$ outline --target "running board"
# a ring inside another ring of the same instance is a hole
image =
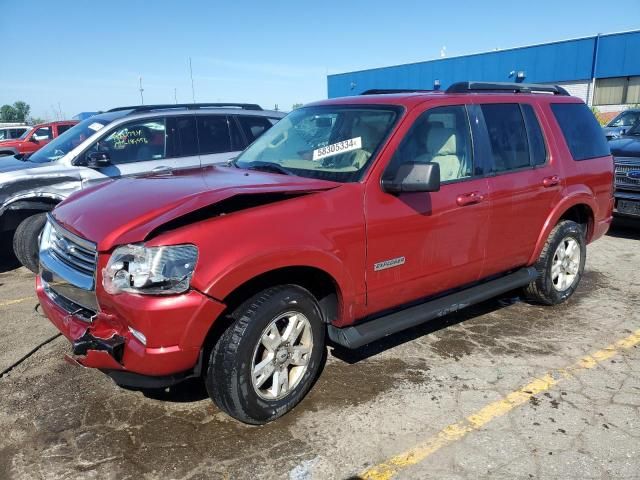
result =
[[[379,339],[418,325],[428,321],[457,311],[474,304],[484,301],[520,287],[526,286],[537,278],[536,268],[530,267],[521,269],[505,276],[441,297],[369,321],[343,328],[338,328],[332,325],[327,326],[329,337],[333,342],[346,348],[355,349]]]

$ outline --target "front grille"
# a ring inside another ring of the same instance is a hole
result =
[[[640,159],[616,159],[615,170],[615,184],[617,188],[637,190],[640,190],[640,178],[632,178],[628,176],[629,172],[640,172]]]
[[[96,268],[96,247],[91,243],[69,232],[58,225],[53,224],[49,242],[50,248],[50,252],[55,258],[69,267],[82,273],[88,275],[93,276]]]

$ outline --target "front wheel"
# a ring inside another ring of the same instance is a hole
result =
[[[14,234],[13,241],[13,247],[15,255],[19,262],[34,273],[38,273],[39,263],[39,240],[47,218],[45,213],[39,213],[28,217],[19,224]]]
[[[538,278],[525,288],[525,296],[531,301],[547,305],[554,305],[566,301],[575,291],[583,274],[586,257],[586,247],[585,234],[581,226],[573,221],[565,220],[557,224],[550,234],[535,267],[538,272]]]
[[[296,285],[286,285],[266,289],[247,300],[231,314],[232,323],[221,336],[212,350],[205,379],[208,393],[217,406],[233,417],[243,422],[253,424],[264,424],[287,413],[308,393],[321,368],[325,352],[325,329],[317,300],[306,290]]]

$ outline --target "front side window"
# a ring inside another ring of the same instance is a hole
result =
[[[437,163],[440,168],[440,177],[442,182],[453,181],[471,177],[473,173],[473,158],[471,137],[467,113],[465,106],[448,106],[432,108],[420,116],[415,122],[403,140],[396,152],[384,176],[392,176],[401,164],[410,162],[415,163]]]
[[[574,160],[585,160],[587,159],[608,156],[610,152],[604,133],[590,109],[583,103],[559,103],[550,105],[556,119],[561,129],[572,156]]]
[[[324,179],[341,182],[353,182],[359,180],[398,118],[399,114],[399,107],[376,107],[332,105],[296,109],[268,130],[237,158],[236,165],[242,168],[262,168],[271,166],[301,176]]]
[[[52,129],[49,125],[49,127],[41,127],[36,130],[33,134],[33,138],[40,141],[43,140],[48,140],[52,138]]]
[[[530,166],[529,147],[524,121],[519,104],[483,104],[481,108],[490,142],[493,165],[492,172],[503,172]]]
[[[113,164],[122,164],[161,159],[166,158],[166,148],[165,119],[150,120],[135,122],[117,128],[99,141],[92,147],[92,151],[106,152]]]

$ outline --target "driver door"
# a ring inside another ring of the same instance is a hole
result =
[[[172,171],[176,166],[175,160],[169,157],[167,149],[167,129],[165,116],[151,119],[141,119],[117,127],[109,132],[88,149],[84,154],[84,160],[92,152],[105,152],[109,157],[111,165],[100,168],[85,168],[83,174],[83,187],[91,186],[108,178],[116,178]]]

